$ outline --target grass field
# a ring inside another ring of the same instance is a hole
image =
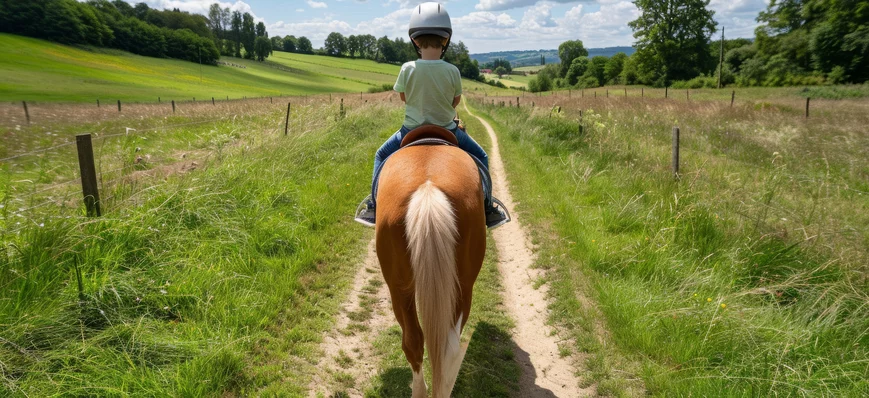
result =
[[[0,101],[46,101],[93,102],[97,99],[154,102],[160,97],[165,101],[212,98],[293,95],[333,92],[363,92],[388,80],[382,73],[346,71],[353,77],[345,78],[334,70],[320,65],[302,62],[290,71],[285,68],[276,68],[272,62],[264,63],[241,59],[225,57],[221,60],[245,67],[227,66],[202,66],[200,79],[200,65],[184,61],[145,57],[114,50],[99,49],[91,51],[8,34],[0,34],[0,71],[5,77],[0,83]],[[310,55],[299,55],[296,59],[327,58]],[[351,61],[362,65],[370,69],[366,61]],[[275,59],[284,60],[280,52],[275,52]]]
[[[553,320],[571,330],[578,349],[588,352],[586,382],[597,384],[599,393],[619,396],[640,380],[649,394],[665,396],[864,396],[869,393],[868,308],[869,274],[869,164],[864,150],[869,144],[869,102],[862,100],[829,101],[808,120],[787,102],[804,103],[789,89],[778,90],[779,102],[739,103],[731,110],[728,101],[683,101],[652,99],[538,97],[536,109],[479,105],[497,126],[514,195],[539,247],[539,266],[549,270],[555,300]],[[681,179],[674,180],[670,167],[671,127],[681,127]],[[768,88],[754,94],[764,96],[777,92]],[[593,299],[580,300],[577,291]],[[556,104],[563,112],[549,113]],[[581,109],[583,133],[578,130]]]
[[[517,71],[528,72],[535,72],[540,70],[544,68],[544,66],[542,65],[536,65],[534,66],[529,66],[513,68],[513,70]]]
[[[20,211],[5,180],[0,212],[5,223],[24,222],[23,229],[0,228],[4,245],[0,268],[0,323],[2,327],[0,396],[92,395],[200,396],[229,394],[254,395],[260,390],[292,396],[305,389],[304,374],[290,373],[281,365],[289,355],[313,355],[321,331],[329,327],[341,291],[364,249],[367,231],[351,222],[349,215],[361,195],[368,190],[371,154],[394,126],[381,122],[399,117],[400,108],[369,104],[363,109],[346,106],[347,118],[340,118],[337,104],[321,103],[297,108],[296,123],[287,137],[281,132],[284,113],[277,109],[250,117],[231,117],[202,126],[172,128],[116,138],[122,147],[155,160],[128,175],[127,189],[114,192],[119,199],[107,202],[102,219],[80,219],[78,205],[61,212]],[[198,167],[177,169],[175,173],[147,173],[175,162],[198,162]],[[47,157],[43,166],[57,168],[76,161],[65,157]],[[164,156],[163,137],[174,143],[173,156]],[[106,156],[125,155],[113,146]]]
[[[369,89],[381,90],[384,84],[393,84],[400,68],[396,65],[379,64],[369,60],[339,58],[281,52],[277,51],[264,63],[224,56],[220,61],[240,66],[204,66],[184,61],[139,56],[117,50],[76,48],[30,38],[0,33],[0,73],[5,77],[0,83],[0,101],[57,102],[84,102],[95,103],[99,98],[104,105],[119,100],[126,102],[189,101],[195,98],[202,100],[253,97],[369,92]],[[498,94],[498,89],[469,81],[464,81],[469,90],[478,89]]]

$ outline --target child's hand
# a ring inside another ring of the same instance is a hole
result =
[[[465,126],[462,120],[457,117],[455,119],[454,117],[454,122],[457,124],[458,128],[466,132]]]

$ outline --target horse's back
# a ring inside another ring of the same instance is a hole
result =
[[[467,153],[457,147],[441,146],[420,146],[405,148],[391,156],[383,167],[378,185],[377,210],[377,226],[404,228],[397,224],[406,212],[409,198],[422,185],[429,181],[449,198],[457,219],[470,225],[477,225],[485,232],[482,188],[476,164]]]

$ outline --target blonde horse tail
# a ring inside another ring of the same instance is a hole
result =
[[[407,211],[405,228],[414,278],[417,306],[426,346],[431,363],[433,379],[433,397],[449,396],[450,391],[442,391],[451,388],[453,381],[445,380],[445,366],[444,359],[447,350],[454,351],[459,347],[449,347],[460,343],[454,338],[450,338],[450,334],[453,330],[454,313],[458,292],[458,279],[455,256],[458,231],[454,210],[445,194],[430,181],[426,181],[412,196]]]

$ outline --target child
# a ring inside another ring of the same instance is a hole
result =
[[[460,103],[462,90],[460,73],[455,66],[442,60],[452,34],[450,18],[443,6],[437,3],[421,3],[412,13],[409,31],[410,38],[421,57],[421,60],[407,62],[402,67],[394,87],[406,105],[406,113],[402,128],[386,141],[375,154],[373,184],[376,184],[380,169],[387,157],[399,149],[402,138],[410,131],[422,125],[437,125],[452,131],[456,136],[460,148],[466,151],[475,158],[477,165],[483,165],[481,177],[484,183],[486,221],[487,227],[492,228],[502,225],[508,221],[506,214],[492,203],[487,154],[466,132],[459,128],[455,120],[456,114],[455,108]],[[374,198],[368,197],[364,208],[355,220],[366,225],[373,226],[375,221],[375,207]]]

